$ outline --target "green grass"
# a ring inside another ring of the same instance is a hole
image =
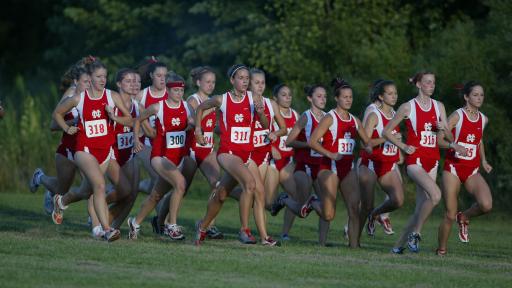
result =
[[[63,225],[56,226],[42,210],[42,195],[0,193],[0,287],[88,287],[92,286],[125,287],[302,287],[512,287],[512,230],[504,215],[498,213],[473,220],[470,227],[471,242],[467,244],[459,243],[454,232],[450,238],[448,257],[438,257],[434,255],[440,210],[429,220],[423,232],[422,251],[418,254],[391,255],[389,251],[397,235],[385,236],[379,227],[375,238],[362,237],[363,249],[349,250],[342,238],[342,229],[346,216],[341,204],[329,235],[330,248],[316,246],[316,231],[317,217],[313,215],[305,220],[297,220],[291,234],[292,240],[281,247],[244,246],[237,241],[238,217],[237,208],[233,200],[227,202],[217,221],[219,228],[226,233],[226,239],[206,241],[202,247],[192,246],[193,224],[204,212],[206,200],[193,195],[185,200],[180,213],[179,224],[184,226],[187,238],[184,242],[172,242],[160,239],[152,234],[149,222],[143,224],[141,238],[135,242],[126,240],[126,224],[122,228],[123,239],[112,243],[93,240],[86,225],[85,203],[74,204],[66,212]],[[411,210],[405,209],[391,215],[395,230],[399,232]],[[276,236],[280,233],[281,216],[274,218],[269,216],[268,227],[271,234]],[[136,209],[140,206],[141,194]]]

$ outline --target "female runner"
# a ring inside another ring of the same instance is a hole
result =
[[[296,191],[297,189],[293,176],[295,165],[293,157],[294,153],[293,148],[286,146],[287,135],[279,137],[279,140],[272,143],[272,158],[269,166],[267,170],[267,176],[265,179],[266,205],[271,207],[271,215],[276,216],[279,211],[284,206],[278,205],[272,205],[270,204],[280,202],[275,196],[279,183],[286,192],[278,196],[282,199],[288,195],[302,203],[306,200],[306,196],[301,199],[297,199]],[[290,88],[283,84],[277,84],[273,90],[273,95],[274,99],[278,105],[279,111],[285,122],[287,134],[292,130],[299,117],[297,112],[291,108],[292,100],[292,94]],[[286,209],[284,216],[281,238],[283,240],[289,240],[289,232],[295,218],[295,214],[290,209]],[[273,127],[275,131],[279,129],[278,125],[274,123]]]
[[[344,199],[348,214],[349,223],[348,227],[349,247],[356,248],[360,247],[359,201],[360,203],[359,186],[356,170],[354,170],[353,155],[357,134],[366,145],[369,140],[359,119],[348,112],[352,105],[353,98],[352,93],[352,88],[344,79],[337,78],[332,81],[337,106],[324,117],[313,132],[308,142],[311,148],[324,156],[320,165],[318,175],[321,193],[319,199],[312,196],[304,206],[309,210],[313,207],[324,220],[329,222],[333,220],[335,215],[336,197],[338,188]],[[322,137],[322,143],[319,142]]]
[[[385,126],[393,117],[395,113],[393,107],[397,101],[397,92],[396,87],[392,81],[386,80],[379,80],[372,91],[371,100],[372,104],[378,102],[381,104],[366,114],[364,125],[367,136],[377,141],[372,144],[379,146],[373,148],[372,154],[361,161],[362,166],[374,173],[382,189],[388,196],[382,204],[373,210],[374,199],[373,186],[363,192],[371,192],[367,194],[362,193],[361,198],[361,205],[362,213],[361,222],[364,223],[368,218],[367,229],[368,235],[373,236],[375,232],[375,221],[384,213],[388,213],[401,207],[403,204],[404,193],[400,173],[397,166],[400,157],[398,148],[384,138],[382,133]],[[391,133],[400,140],[401,136],[398,125]],[[386,230],[386,225],[383,225],[386,234],[393,232]]]
[[[167,75],[165,80],[168,90],[168,96],[165,100],[151,105],[141,113],[140,118],[135,122],[134,133],[138,134],[141,121],[156,115],[155,124],[157,133],[152,143],[151,164],[159,176],[158,180],[152,191],[143,203],[137,216],[128,219],[129,230],[129,239],[137,239],[140,229],[140,225],[144,219],[156,206],[162,197],[172,186],[173,190],[169,203],[169,212],[165,220],[164,234],[172,240],[183,240],[185,237],[180,226],[177,225],[177,219],[181,202],[186,189],[186,181],[180,170],[183,158],[187,154],[186,147],[186,138],[187,130],[192,128],[194,124],[194,118],[193,111],[182,98],[184,93],[185,81],[181,76],[172,73]],[[144,146],[137,137],[135,143],[135,153],[141,152]]]
[[[484,101],[484,89],[478,82],[470,81],[464,85],[463,90],[464,106],[452,113],[448,119],[448,128],[454,138],[454,142],[439,141],[440,147],[446,148],[451,147],[446,156],[442,178],[445,203],[447,211],[439,229],[437,255],[445,255],[447,250],[447,243],[453,221],[457,221],[459,228],[459,239],[463,242],[469,242],[468,224],[470,218],[479,216],[490,212],[492,208],[492,197],[489,186],[479,172],[480,164],[487,173],[491,173],[492,167],[486,162],[483,140],[483,132],[488,123],[488,118],[479,111]],[[457,200],[461,184],[463,184],[467,191],[475,197],[476,201],[471,207],[463,212],[457,212]],[[462,146],[466,151],[465,156],[455,152],[453,146]]]
[[[418,88],[418,95],[411,100],[401,105],[392,120],[388,122],[383,133],[386,139],[406,153],[407,174],[416,183],[416,207],[414,212],[392,250],[396,254],[402,254],[405,249],[404,246],[406,242],[410,251],[415,253],[419,252],[420,233],[423,226],[433,209],[439,202],[441,198],[441,190],[435,182],[439,160],[438,131],[446,130],[446,115],[444,105],[440,102],[431,98],[435,88],[435,75],[430,72],[418,72],[409,82]],[[392,132],[404,118],[407,126],[407,142],[403,143]]]
[[[111,120],[126,125],[131,126],[133,122],[131,116],[117,117],[114,113],[115,106],[125,115],[130,115],[119,95],[115,92],[105,89],[107,71],[104,65],[92,56],[91,62],[86,64],[87,69],[91,77],[91,88],[80,94],[67,99],[62,103],[58,105],[53,114],[53,118],[62,129],[71,135],[78,133],[74,161],[84,175],[84,186],[90,189],[82,189],[78,193],[70,191],[63,196],[56,194],[54,198],[54,209],[52,213],[52,219],[57,224],[61,224],[63,219],[63,212],[70,203],[89,198],[91,189],[93,193],[93,205],[104,232],[104,238],[108,241],[113,241],[119,239],[120,231],[111,227],[106,199],[104,175],[107,169],[112,155],[113,133],[113,126]],[[74,107],[78,108],[80,119],[78,127],[68,125],[64,119],[65,114],[71,111]]]
[[[241,227],[238,240],[245,244],[255,244],[256,242],[248,226],[250,209],[254,201],[254,212],[255,220],[263,245],[274,246],[278,243],[267,235],[264,211],[264,190],[258,168],[250,158],[250,154],[253,149],[253,130],[256,114],[263,128],[268,128],[268,120],[263,106],[252,101],[252,93],[247,91],[249,83],[249,69],[244,65],[238,64],[231,67],[228,71],[228,76],[234,89],[222,95],[213,97],[199,105],[197,109],[196,121],[200,122],[205,111],[212,108],[220,108],[220,145],[217,158],[222,168],[226,171],[219,185],[209,202],[206,216],[196,224],[196,245],[200,245],[206,236],[206,229],[219,212],[230,191],[239,183],[243,189],[239,199]],[[197,125],[195,132],[197,142],[203,145],[206,144],[201,126]]]
[[[55,161],[57,176],[55,177],[46,175],[41,168],[37,168],[34,172],[30,184],[30,191],[34,193],[41,184],[46,188],[44,196],[44,210],[50,215],[53,210],[53,196],[56,194],[64,195],[70,188],[73,182],[76,170],[74,160],[76,135],[70,135],[63,131],[60,143],[55,154]],[[64,91],[63,96],[59,104],[63,103],[67,99],[77,94],[78,95],[87,89],[90,89],[90,76],[87,71],[83,66],[80,61],[69,69],[63,77],[60,89]],[[78,123],[78,110],[74,108],[63,117],[69,126],[76,126]],[[61,127],[53,119],[50,127],[52,131],[62,131]]]

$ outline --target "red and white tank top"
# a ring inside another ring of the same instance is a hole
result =
[[[63,131],[61,139],[60,145],[69,149],[75,150],[75,149],[77,134],[71,135]],[[76,107],[73,107],[71,111],[70,111],[64,115],[64,120],[66,121],[73,120],[77,122],[79,121],[79,113]],[[70,95],[66,97],[73,97],[73,95]]]
[[[343,158],[339,161],[352,161],[354,157],[353,154],[355,148],[356,142],[356,137],[358,129],[358,125],[353,115],[349,113],[349,120],[343,120],[334,109],[327,113],[331,115],[333,122],[323,137],[323,141],[322,146],[331,152],[336,153],[343,155]]]
[[[398,147],[390,142],[389,140],[378,146],[374,147],[370,159],[375,161],[388,162],[399,162],[399,156]],[[370,138],[375,139],[383,137],[383,132],[384,128],[392,118],[387,118],[385,114],[379,109],[377,109],[372,112],[376,114],[378,120],[377,124],[373,131],[372,137]],[[393,135],[399,133],[399,126],[396,126],[392,132]],[[395,113],[393,110],[393,117]]]
[[[141,105],[146,109],[147,108],[151,105],[159,102],[168,98],[168,93],[167,89],[162,97],[154,97],[151,92],[151,88],[150,86],[146,88],[144,88],[142,93],[142,97],[140,101]],[[150,124],[152,128],[153,128],[157,127],[155,126],[156,116],[153,115],[148,118]],[[148,146],[151,146],[151,142],[150,138],[146,137],[144,137],[144,144]]]
[[[480,112],[476,121],[471,121],[463,108],[456,110],[459,116],[459,119],[456,125],[451,131],[454,137],[454,141],[458,144],[466,148],[466,156],[461,156],[460,154],[456,153],[454,149],[449,149],[446,158],[452,162],[459,164],[475,167],[479,167],[480,163],[480,157],[479,150],[485,124],[485,116]]]
[[[377,105],[375,103],[371,103],[373,104],[368,105],[364,112],[362,122],[364,126],[369,115],[378,109]],[[359,152],[360,157],[363,158],[370,158],[371,155],[364,149],[360,149]]]
[[[114,128],[115,146],[118,150],[129,149],[133,147],[134,142],[134,138],[133,127],[127,126],[114,122]],[[138,103],[135,99],[131,99],[131,106],[129,109],[131,118],[137,118],[139,115],[139,108]],[[116,116],[124,116],[122,112],[116,106],[115,113]]]
[[[180,101],[180,105],[177,107],[170,107],[167,101],[159,101],[159,109],[156,118],[156,138],[160,139],[154,143],[158,143],[161,141],[162,156],[167,156],[186,155],[186,129],[188,125],[188,118],[190,114],[188,107],[184,101]]]
[[[429,100],[431,104],[429,110],[423,110],[415,99],[409,100],[410,106],[410,113],[406,119],[407,135],[407,140],[406,144],[416,147],[416,152],[408,156],[438,160],[440,157],[437,139],[437,122],[440,118],[440,114],[437,101],[432,99]]]
[[[285,116],[282,112],[280,112],[284,120],[287,131],[286,135],[279,137],[278,141],[273,142],[272,145],[280,152],[282,159],[287,157],[295,155],[294,154],[293,148],[286,146],[286,141],[289,133],[297,121],[298,119],[298,115],[296,111],[289,107],[289,116]],[[277,123],[273,122],[273,131],[278,131],[279,127]]]
[[[263,97],[264,109],[264,113],[267,118],[268,122],[268,128],[264,129],[260,122],[259,115],[256,114],[254,117],[254,125],[253,140],[254,150],[258,150],[261,149],[270,151],[271,146],[270,145],[271,143],[267,136],[270,132],[270,128],[273,126],[274,120],[274,113],[272,105],[270,99]]]
[[[305,142],[309,142],[311,135],[314,130],[318,125],[321,119],[317,119],[311,111],[310,108],[303,113],[307,118],[307,122],[305,127],[298,136],[297,141]],[[296,149],[296,157],[297,161],[302,161],[307,164],[320,164],[322,159],[323,155],[310,148],[303,148],[299,149]],[[320,139],[321,143],[324,140]]]
[[[200,124],[202,129],[204,138],[207,143],[203,145],[198,144],[195,139],[194,130],[190,130],[187,136],[189,142],[188,146],[194,149],[205,149],[212,150],[214,145],[214,140],[213,136],[216,123],[216,114],[215,110],[211,110],[207,115],[203,117]],[[198,104],[202,103],[201,99],[198,94],[194,94],[190,96],[196,100]]]
[[[79,102],[76,107],[79,113],[80,120],[79,125],[79,130],[77,138],[77,144],[81,147],[85,147],[96,149],[110,149],[114,142],[113,125],[105,109],[108,104],[113,110],[115,106],[111,96],[111,91],[107,89],[104,89],[100,98],[96,99],[91,99],[87,90],[81,93]]]
[[[251,92],[247,91],[242,100],[238,102],[233,101],[230,92],[227,92],[222,95],[222,103],[220,109],[220,126],[221,130],[220,141],[220,145],[223,150],[246,151],[248,153],[253,150],[253,132],[254,106]]]

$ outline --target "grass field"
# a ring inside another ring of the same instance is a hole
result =
[[[467,244],[459,243],[454,232],[450,238],[448,257],[434,256],[440,210],[429,220],[423,232],[422,251],[418,254],[391,255],[389,251],[397,235],[385,236],[379,227],[375,238],[362,237],[362,249],[348,250],[341,234],[346,215],[344,209],[339,209],[329,235],[329,247],[319,247],[316,243],[316,226],[318,218],[313,215],[305,220],[297,220],[291,234],[292,240],[279,247],[264,247],[260,245],[241,245],[235,237],[239,226],[237,209],[234,201],[228,201],[217,220],[218,226],[226,235],[226,239],[206,241],[202,247],[192,246],[194,222],[205,212],[205,200],[194,196],[185,200],[180,213],[179,224],[184,226],[187,239],[182,242],[172,242],[158,238],[152,234],[149,222],[143,224],[141,238],[135,242],[126,240],[126,224],[122,228],[123,239],[112,243],[92,240],[86,222],[85,202],[70,207],[66,212],[63,225],[56,226],[42,210],[42,194],[30,195],[26,193],[0,193],[0,287],[89,287],[93,286],[116,287],[376,287],[512,287],[512,229],[505,215],[497,213],[473,220],[470,227],[471,242]],[[391,215],[395,231],[400,231],[411,209],[405,209]],[[268,226],[271,235],[279,236],[282,217],[270,218]],[[140,194],[138,202],[144,197]]]

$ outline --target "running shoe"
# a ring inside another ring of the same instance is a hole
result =
[[[136,224],[135,222],[135,218],[131,217],[129,219],[128,217],[127,223],[129,228],[128,239],[132,240],[136,240],[138,237],[139,232],[140,234],[140,225]]]
[[[469,236],[468,231],[469,221],[466,219],[462,219],[465,218],[462,212],[458,212],[456,215],[456,221],[458,224],[459,231],[458,234],[459,240],[464,243],[468,243],[469,241]]]
[[[262,245],[267,246],[280,246],[280,243],[279,242],[274,240],[269,236],[268,236],[264,239],[262,239]]]
[[[394,233],[389,217],[384,217],[381,215],[378,216],[376,220],[382,227],[386,235],[393,235]]]
[[[441,249],[440,248],[436,249],[436,255],[441,256],[446,256],[447,252],[445,249]]]
[[[44,174],[41,168],[36,168],[29,184],[29,188],[32,193],[35,193],[40,185],[40,177]]]
[[[274,201],[271,206],[270,213],[272,216],[276,216],[279,212],[279,211],[285,207],[284,200],[284,199],[288,198],[288,195],[285,193],[280,193],[276,199]]]
[[[394,247],[391,249],[391,253],[394,254],[403,254],[403,253],[405,249],[404,247]]]
[[[244,244],[256,244],[256,240],[254,236],[252,235],[250,229],[248,228],[244,228],[246,229],[241,229],[239,233],[239,241]]]
[[[348,224],[344,225],[344,231],[343,229],[344,237],[347,241],[348,239],[349,241],[348,232],[348,225],[346,225]]]
[[[307,200],[305,204],[301,207],[300,214],[302,218],[306,218],[310,213],[313,209],[312,202],[317,201],[318,201],[318,197],[314,194],[312,194]]]
[[[62,204],[62,196],[58,194],[55,194],[53,198],[53,202],[54,208],[52,212],[52,219],[54,223],[58,225],[62,224],[63,220],[64,211],[67,207],[66,205],[65,208]]]
[[[217,227],[215,226],[211,226],[206,230],[207,236],[210,239],[223,239],[224,237],[223,233],[219,231]]]
[[[92,229],[92,237],[97,240],[101,240],[104,239],[105,233],[105,232],[100,224]]]
[[[112,228],[111,228],[107,231],[105,231],[104,238],[106,241],[111,242],[115,241],[119,239],[121,235],[120,230]]]
[[[195,227],[196,229],[196,237],[194,243],[196,246],[200,246],[207,236],[207,231],[200,228],[201,226],[202,221],[200,220],[199,219],[196,223]]]
[[[44,211],[49,215],[51,215],[53,210],[54,210],[53,201],[53,197],[50,191],[48,190],[46,190],[44,194],[43,203]]]
[[[421,237],[419,233],[413,232],[409,234],[407,244],[410,251],[410,252],[417,253],[418,253],[420,249],[419,246],[419,242],[421,241]]]
[[[164,235],[168,236],[171,240],[184,240],[185,238],[185,236],[182,231],[182,228],[176,224],[166,224],[164,228]]]
[[[375,229],[376,231],[375,224],[375,218],[372,217],[371,212],[368,216],[367,224],[366,228],[367,232],[368,235],[373,237],[374,235],[375,237]]]
[[[282,234],[281,237],[281,241],[284,242],[290,241],[291,239],[288,234]]]

